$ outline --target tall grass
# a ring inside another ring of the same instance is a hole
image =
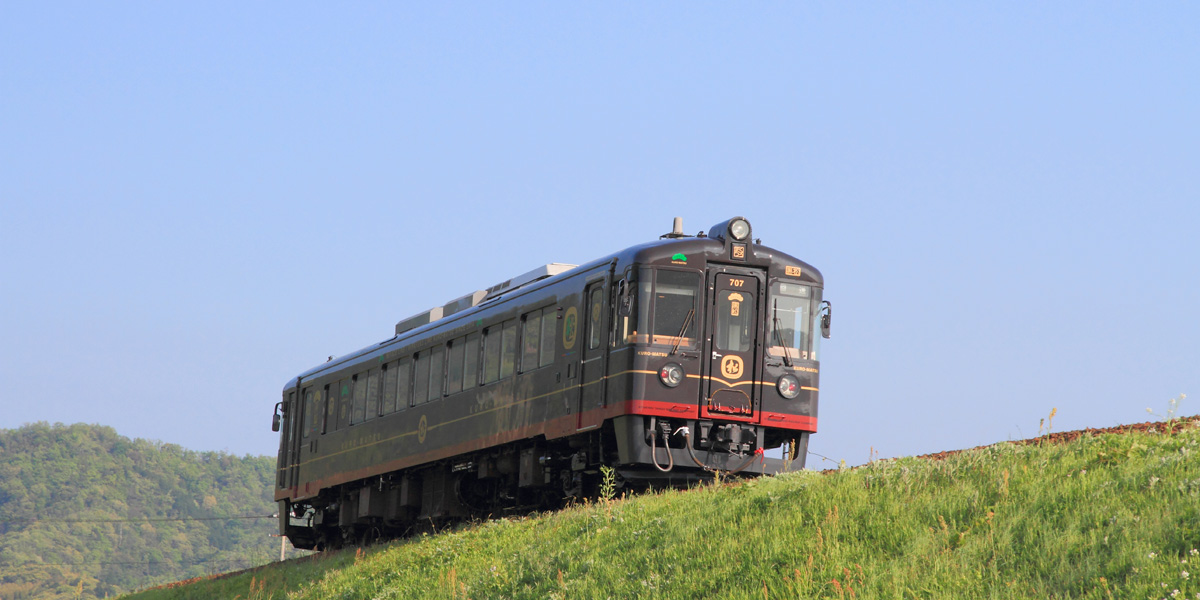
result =
[[[876,461],[856,469],[824,473],[808,471],[687,491],[669,491],[579,507],[537,517],[493,521],[442,534],[394,543],[313,575],[310,583],[278,590],[278,599],[396,598],[992,598],[1200,598],[1200,429],[1193,427],[1173,436],[1144,433],[1085,437],[1063,445],[1006,443],[956,454],[940,461],[909,459]],[[180,598],[165,591],[136,598]]]

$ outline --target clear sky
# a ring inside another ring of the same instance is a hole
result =
[[[549,262],[584,262],[667,233],[676,215],[692,233],[735,215],[746,215],[763,241],[820,268],[834,309],[833,338],[823,345],[820,427],[810,449],[849,462],[957,448],[1031,436],[1054,407],[1054,430],[1140,422],[1186,392],[1181,414],[1200,410],[1200,4],[1186,2],[583,3],[7,2],[0,18],[0,428],[36,421],[106,423],[126,435],[239,454],[274,454],[271,410],[287,380],[324,360],[390,337],[395,321]]]

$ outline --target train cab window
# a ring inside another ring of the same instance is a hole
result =
[[[768,313],[766,317],[769,327],[768,356],[782,356],[786,355],[792,359],[808,360],[812,356],[810,347],[812,326],[812,294],[810,286],[784,282],[777,282],[771,285],[771,294],[767,307]]]
[[[612,325],[614,334],[612,338],[613,348],[620,344],[629,344],[637,342],[638,320],[640,314],[646,314],[646,310],[642,309],[643,298],[648,298],[649,284],[645,286],[645,293],[639,294],[642,287],[638,283],[638,270],[631,268],[625,274],[625,278],[617,281],[613,288],[613,314]],[[649,271],[643,268],[642,278],[649,281]],[[647,307],[650,301],[644,300]]]
[[[461,391],[463,384],[463,368],[465,344],[465,338],[459,338],[451,341],[447,355],[447,385],[446,394],[451,395]]]
[[[521,370],[521,372],[527,372],[538,368],[539,345],[541,341],[541,311],[535,311],[526,315],[523,319]]]
[[[651,302],[653,297],[652,272],[648,269],[643,269],[642,280],[637,286],[636,314],[648,319],[651,314]],[[649,343],[649,335],[643,330],[648,328],[648,323],[641,323],[631,315],[630,322],[630,329],[626,339],[628,343],[644,344]]]
[[[468,335],[465,339],[464,346],[463,390],[474,388],[477,384],[478,380],[480,355],[479,351],[480,341],[480,335],[476,333]]]
[[[380,415],[380,397],[381,377],[382,373],[381,369],[371,369],[369,373],[367,381],[367,406],[365,419],[370,420]]]
[[[427,400],[430,401],[441,398],[443,394],[445,373],[444,368],[445,346],[439,346],[434,348],[430,352],[430,367]]]
[[[411,359],[405,358],[399,362],[396,371],[397,378],[395,402],[395,411],[403,410],[409,406],[411,397],[412,365]]]
[[[653,327],[651,343],[691,348],[697,344],[697,310],[696,301],[700,287],[700,275],[696,273],[667,270],[657,271],[653,294]]]
[[[351,420],[351,424],[359,424],[365,420],[368,387],[366,373],[353,376],[353,410]]]
[[[431,352],[427,350],[419,353],[415,363],[415,367],[413,393],[413,404],[414,406],[428,401],[431,356]]]
[[[502,336],[502,342],[500,371],[499,375],[501,379],[511,376],[515,371],[517,352],[517,337],[518,329],[516,320],[513,320],[505,323]]]

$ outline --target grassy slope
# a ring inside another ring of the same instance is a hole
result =
[[[944,460],[899,459],[834,473],[805,472],[683,492],[672,491],[576,508],[534,518],[495,521],[457,531],[395,543],[366,553],[344,552],[320,560],[133,596],[140,600],[171,598],[604,598],[609,597],[676,598],[1160,598],[1200,598],[1200,427],[1192,424],[1173,436],[1150,433],[1083,437],[1067,444],[1001,444],[951,455]]]

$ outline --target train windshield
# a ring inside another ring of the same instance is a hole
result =
[[[772,285],[767,317],[769,324],[770,332],[768,356],[787,356],[793,359],[817,360],[812,333],[817,311],[812,310],[818,300],[809,286],[792,283],[777,282]]]
[[[685,347],[693,347],[696,342],[696,299],[700,285],[698,273],[662,270],[656,273],[654,295],[654,310],[652,344],[679,345]]]
[[[640,314],[652,317],[646,322],[645,317],[640,325],[648,335],[634,335],[635,342],[690,348],[695,347],[697,340],[698,308],[696,304],[700,288],[700,273],[666,270],[643,270],[639,293]]]

